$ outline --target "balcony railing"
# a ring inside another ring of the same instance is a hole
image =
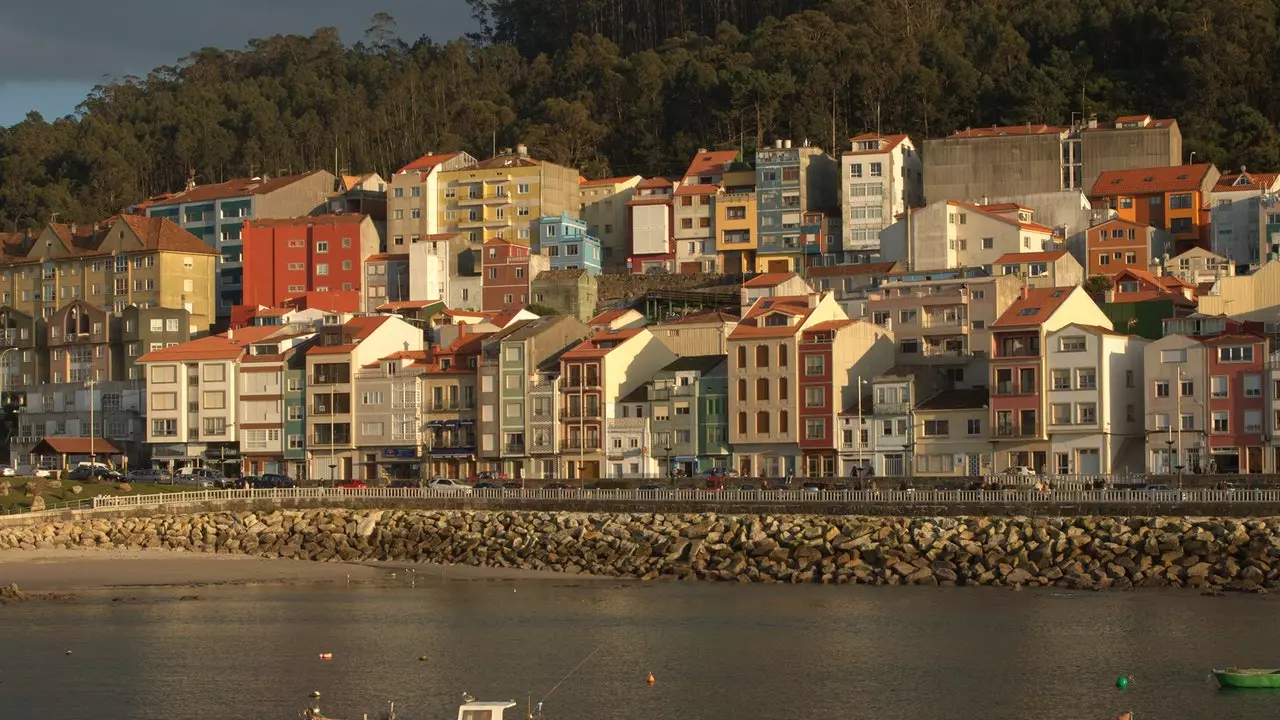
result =
[[[596,451],[600,450],[600,444],[599,440],[589,439],[585,442],[571,439],[562,441],[561,448],[564,451]]]
[[[596,408],[588,408],[584,411],[579,408],[567,408],[560,411],[559,415],[561,419],[568,420],[591,420],[600,418],[600,410]]]
[[[997,437],[1034,437],[1038,434],[1035,424],[997,424],[995,433]]]
[[[1013,382],[997,382],[995,386],[992,394],[999,396],[1023,396],[1034,395],[1039,392],[1039,384],[1030,384],[1024,385]]]
[[[525,446],[523,443],[519,444],[512,444],[508,443],[503,445],[503,452],[507,454],[515,454],[519,455],[525,453]]]
[[[1021,348],[1005,348],[998,346],[994,357],[997,359],[1012,358],[1032,358],[1041,356],[1038,348],[1023,347]]]
[[[574,389],[589,388],[595,388],[600,387],[599,377],[590,375],[585,377],[571,377],[561,383],[561,388],[570,388]]]
[[[893,416],[906,415],[910,413],[912,408],[910,403],[884,403],[874,403],[873,415],[889,415]]]

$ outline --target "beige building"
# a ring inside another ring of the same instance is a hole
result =
[[[354,401],[357,390],[354,382],[360,369],[398,352],[422,351],[423,347],[423,331],[396,316],[367,316],[353,319],[339,326],[323,326],[315,345],[306,353],[307,457],[309,478],[340,482],[345,479],[369,477],[368,462],[360,450],[356,430],[364,418],[364,409]],[[393,406],[403,415],[416,415],[420,400],[419,389],[415,383],[412,397],[402,395]]]
[[[648,324],[647,318],[639,311],[629,308],[620,308],[601,312],[590,319],[587,324],[595,331],[636,329],[644,327]]]
[[[89,226],[50,224],[26,247],[10,247],[0,259],[0,304],[39,320],[50,320],[58,308],[79,299],[119,316],[126,307],[185,309],[190,314],[190,333],[204,333],[215,320],[216,251],[168,219],[121,215],[113,223]]]
[[[709,311],[692,313],[661,323],[648,326],[649,331],[673,353],[678,357],[721,355],[728,354],[728,337],[738,325],[739,317],[722,311]]]
[[[607,273],[627,272],[626,260],[629,250],[629,215],[627,204],[634,196],[636,187],[644,179],[638,175],[592,180],[582,180],[579,184],[579,197],[581,208],[581,219],[588,225],[588,234],[599,239],[601,243],[603,271]]]
[[[440,202],[444,195],[440,179],[443,173],[473,167],[478,160],[464,152],[426,154],[399,169],[390,179],[387,189],[387,231],[389,248],[411,245],[422,238],[442,233]]]
[[[1084,269],[1076,259],[1065,250],[1058,250],[1040,253],[1012,253],[1002,256],[995,261],[992,270],[994,275],[1012,275],[1020,279],[1024,285],[1031,288],[1068,287],[1082,284],[1085,278]]]
[[[741,288],[741,309],[744,314],[760,300],[776,297],[791,297],[812,294],[812,288],[803,278],[794,273],[764,273],[744,282]]]
[[[915,474],[923,476],[977,476],[991,472],[991,443],[988,437],[989,409],[989,389],[984,386],[967,389],[945,390],[923,400],[915,406],[913,419],[914,429],[913,468]]]
[[[531,158],[523,145],[513,150],[463,168],[442,171],[438,198],[439,228],[442,233],[462,233],[474,247],[496,239],[529,247],[538,236],[539,218],[547,216],[558,217],[566,213],[577,218],[581,208],[578,170]]]
[[[934,270],[962,267],[989,267],[1001,256],[1011,253],[1038,253],[1054,249],[1053,229],[1035,222],[1033,210],[1013,204],[982,206],[952,201],[931,204],[912,211],[909,218],[904,216],[882,231],[879,261],[903,261],[908,268],[915,270]]]
[[[1144,406],[1145,448],[1151,472],[1165,474],[1176,472],[1175,465],[1181,464],[1187,473],[1196,467],[1207,468],[1210,455],[1208,451],[1210,381],[1208,375],[1209,355],[1217,349],[1205,345],[1198,339],[1179,334],[1170,334],[1147,345],[1144,354]]]
[[[1011,275],[990,276],[964,271],[942,271],[933,273],[895,275],[883,278],[878,289],[867,294],[865,317],[876,325],[892,330],[898,345],[899,363],[909,364],[936,361],[951,363],[973,357],[985,357],[991,349],[991,327],[1018,297],[1022,286],[1020,279]]]
[[[594,316],[598,300],[598,288],[596,276],[581,268],[572,270],[543,270],[530,282],[531,303],[551,308],[562,314],[587,322]]]

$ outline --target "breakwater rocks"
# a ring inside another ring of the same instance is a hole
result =
[[[379,511],[317,509],[213,513],[177,516],[103,518],[0,529],[0,549],[151,548],[325,561],[406,561],[530,569],[642,579],[671,578],[748,582],[1050,586],[1096,589],[1112,587],[1193,587],[1257,591],[1280,584],[1280,519],[1070,518],[915,518],[818,516],[430,511]]]

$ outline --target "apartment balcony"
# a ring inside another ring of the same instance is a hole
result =
[[[872,415],[880,416],[904,416],[910,414],[913,406],[909,403],[875,403]]]
[[[932,316],[926,315],[923,321],[920,325],[924,332],[931,334],[957,334],[968,335],[970,327],[968,316]]]
[[[571,377],[561,382],[561,388],[577,390],[584,389],[594,389],[601,388],[599,376],[589,375],[585,377]]]
[[[1088,420],[1079,420],[1072,418],[1051,418],[1049,425],[1052,428],[1059,428],[1065,430],[1081,431],[1088,430],[1097,430],[1099,424],[1096,418]]]
[[[601,448],[599,439],[592,439],[588,438],[585,442],[575,439],[566,440],[561,442],[561,451],[566,452],[598,452]]]
[[[599,409],[591,408],[587,408],[585,411],[579,408],[565,408],[560,410],[559,414],[560,420],[597,420],[601,419],[601,413]]]
[[[552,441],[544,442],[536,442],[536,441],[528,446],[529,454],[541,455],[544,454],[552,454],[556,452],[556,443]]]
[[[456,402],[432,403],[428,405],[424,405],[424,409],[428,412],[437,413],[457,412],[463,409],[471,409],[465,408]]]
[[[507,455],[524,455],[526,448],[524,444],[503,444],[503,453]]]
[[[650,389],[650,394],[651,400],[666,400],[675,397],[692,397],[694,393],[694,385],[681,385],[669,387],[656,388]]]
[[[995,436],[1001,438],[1031,438],[1038,437],[1037,425],[1033,424],[997,424],[995,431]]]
[[[993,389],[991,394],[997,396],[1033,396],[1038,394],[1040,390],[1039,384],[1035,383],[1023,385],[1015,382],[997,382]]]
[[[496,217],[492,218],[481,218],[474,220],[469,219],[459,221],[457,225],[460,230],[488,228],[495,227],[507,227],[512,223],[511,219],[505,217],[499,218]]]
[[[922,349],[921,355],[924,360],[936,363],[952,363],[962,361],[970,358],[985,356],[981,351],[972,351],[965,342],[964,344],[948,346],[940,344],[934,345],[926,344]]]
[[[458,207],[471,207],[485,205],[498,205],[512,202],[511,195],[504,193],[487,192],[477,196],[467,196],[455,198],[455,205]]]

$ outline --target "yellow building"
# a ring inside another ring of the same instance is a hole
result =
[[[754,189],[738,192],[723,192],[715,197],[715,245],[718,256],[718,265],[722,272],[732,274],[744,274],[754,271],[756,252],[758,248],[757,223],[757,203]]]
[[[190,333],[205,332],[215,319],[216,250],[166,218],[125,215],[107,223],[88,226],[50,224],[30,244],[8,247],[0,260],[0,305],[48,322],[60,308],[79,299],[119,316],[127,307],[184,309],[189,313]]]
[[[441,233],[461,233],[476,247],[495,239],[528,246],[537,237],[539,218],[545,216],[560,216],[565,213],[579,218],[581,207],[578,170],[531,158],[523,145],[514,150],[467,167],[441,172],[438,183],[438,226]]]
[[[984,386],[970,389],[946,390],[916,405],[913,418],[915,445],[913,455],[913,472],[917,475],[943,476],[947,475],[970,476],[992,472],[991,455],[992,444],[989,440],[989,392]]]
[[[639,174],[627,177],[617,177],[594,180],[582,180],[579,185],[579,198],[581,206],[581,218],[588,226],[588,234],[600,240],[602,251],[602,269],[606,273],[627,272],[626,262],[629,245],[628,221],[629,217],[627,203],[635,196],[635,188],[643,179]]]

